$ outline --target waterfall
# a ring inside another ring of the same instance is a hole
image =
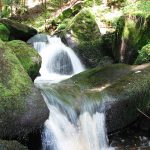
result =
[[[67,104],[57,97],[56,94],[46,88],[45,89],[45,84],[51,88],[51,84],[53,83],[57,84],[61,81],[70,77],[80,72],[84,71],[84,68],[78,58],[75,54],[70,48],[65,46],[58,37],[52,37],[40,35],[36,35],[36,36],[30,39],[28,43],[32,44],[42,57],[42,65],[40,71],[40,77],[36,78],[35,83],[41,88],[44,99],[50,111],[49,119],[45,123],[45,128],[42,136],[43,142],[43,150],[108,150],[113,149],[108,146],[108,140],[106,132],[105,123],[105,117],[104,113],[96,112],[93,107],[94,105],[93,103],[89,104],[85,101],[85,105],[80,107],[82,107],[82,111],[77,113],[75,109],[71,105]]]
[[[49,118],[45,123],[45,130],[43,134],[43,150],[110,150],[114,149],[108,146],[108,140],[106,132],[105,123],[105,117],[104,113],[97,112],[95,113],[90,110],[94,110],[92,103],[90,109],[89,105],[85,104],[84,109],[84,111],[78,116],[75,110],[70,106],[61,101],[61,100],[49,92],[44,90],[43,94],[44,98],[47,103],[50,110],[50,114]]]
[[[34,47],[39,53],[42,58],[42,65],[40,70],[40,74],[41,76],[36,79],[35,82],[43,81],[48,80],[58,82],[62,80],[70,77],[73,75],[83,71],[85,69],[76,55],[70,48],[66,46],[62,43],[60,38],[56,37],[57,36],[52,37],[45,35],[36,35],[36,36],[32,38],[27,42],[33,45]],[[45,40],[40,40],[40,39],[44,39]]]

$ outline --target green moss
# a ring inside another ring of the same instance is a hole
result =
[[[90,9],[83,9],[81,12],[76,15],[70,24],[70,25],[67,30],[72,30],[75,37],[80,40],[83,41],[91,41],[96,39],[99,38],[100,34],[98,26],[95,20],[95,16],[92,13]]]
[[[150,102],[150,95],[149,91],[150,87],[150,69],[149,65],[148,65],[140,69],[131,70],[127,75],[122,78],[117,82],[108,87],[104,92],[107,92],[110,96],[115,98],[116,99],[127,100],[132,100],[131,102],[135,109],[134,110],[134,114],[137,114],[136,109],[139,108],[144,111],[147,109],[148,109]],[[131,110],[132,112],[132,109]]]
[[[1,41],[0,42],[0,69],[1,67],[0,74],[0,114],[1,118],[0,120],[8,120],[9,123],[9,121],[10,113],[12,116],[11,112],[18,113],[23,113],[25,109],[25,101],[24,96],[28,94],[29,91],[30,93],[30,88],[32,83],[31,79],[30,79],[24,69],[21,65],[19,61],[11,50],[6,44]]]
[[[23,66],[24,68],[32,79],[33,79],[38,75],[40,67],[41,67],[41,58],[35,49],[26,43],[22,41],[16,40],[12,41],[11,41],[7,43],[6,43],[13,51],[16,55]]]
[[[37,31],[33,28],[28,26],[12,20],[8,19],[0,19],[0,23],[4,24],[9,30],[10,32],[10,38],[8,39],[12,40],[17,39],[21,40],[26,41],[30,38],[36,34],[37,34]]]
[[[63,34],[66,35],[67,33],[71,34],[71,36],[73,40],[76,44],[74,45],[78,45],[74,48],[74,50],[78,55],[86,66],[90,67],[94,67],[97,66],[103,56],[110,56],[111,51],[112,39],[113,38],[112,34],[110,35],[104,36],[102,37],[100,33],[99,28],[97,24],[95,16],[89,8],[82,9],[72,20],[65,30]],[[108,45],[106,47],[106,41]]]
[[[118,77],[118,79],[120,78],[129,72],[131,69],[128,65],[122,64],[118,64],[114,65],[110,65],[106,67],[99,67],[92,69],[90,69],[84,72],[79,74],[72,77],[71,80],[76,83],[81,85],[84,84],[82,85],[87,85],[91,87],[95,87],[105,84],[111,84],[112,81],[112,84],[114,80],[115,81]]]
[[[150,44],[146,44],[148,45],[145,45],[142,49],[138,51],[138,56],[135,62],[135,64],[141,64],[150,62]]]
[[[149,28],[150,18],[149,16],[147,17],[139,15],[132,15],[128,14],[120,19],[119,20],[117,27],[115,44],[114,45],[114,56],[116,60],[117,61],[118,61],[131,64],[134,63],[138,53],[139,48],[140,49],[150,41],[150,32]]]
[[[128,102],[130,107],[131,107],[129,111],[130,114],[134,113],[132,117],[131,116],[132,120],[137,114],[137,107],[143,110],[145,110],[148,106],[150,102],[150,95],[149,91],[150,85],[150,78],[149,80],[150,72],[150,65],[147,64],[142,66],[131,66],[123,64],[116,64],[114,65],[110,65],[106,67],[100,68],[102,67],[93,68],[95,69],[90,69],[86,71],[76,75],[71,78],[61,82],[58,84],[53,84],[50,89],[49,89],[54,96],[59,99],[77,109],[81,109],[80,108],[84,102],[85,101],[93,102],[97,102],[101,103],[101,101],[117,101],[119,100],[124,106],[124,101]],[[127,110],[122,110],[124,114],[123,113],[124,118],[127,114]]]
[[[72,16],[72,12],[73,13],[71,8],[70,8],[68,9],[67,9],[62,12],[63,18],[68,18]]]
[[[6,26],[4,24],[0,23],[0,39],[3,41],[8,41],[9,40],[10,32]]]
[[[0,140],[0,150],[17,150],[15,149],[20,150],[28,150],[28,148],[22,145],[18,142],[16,141],[12,141]]]

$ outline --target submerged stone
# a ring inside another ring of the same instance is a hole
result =
[[[53,72],[60,74],[64,74],[68,75],[73,73],[73,69],[71,59],[68,55],[67,52],[63,51],[62,52],[57,54],[53,59],[52,62],[52,67],[51,65]]]

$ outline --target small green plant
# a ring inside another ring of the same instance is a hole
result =
[[[142,48],[142,49],[138,51],[139,54],[135,62],[135,64],[141,64],[150,62],[150,44],[147,44],[147,45]]]

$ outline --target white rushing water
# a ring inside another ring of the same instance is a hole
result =
[[[74,109],[70,106],[66,104],[65,104],[55,96],[51,94],[48,92],[44,92],[43,95],[47,103],[50,110],[50,115],[48,120],[46,121],[45,126],[45,131],[43,135],[43,150],[110,150],[114,149],[108,146],[108,140],[106,132],[105,123],[105,117],[104,113],[100,113],[98,112],[94,113],[91,112],[93,105],[89,105],[91,106],[91,109],[88,104],[87,106],[86,104],[84,108],[85,110],[78,116]]]
[[[49,91],[46,91],[43,86],[42,90],[44,91],[42,93],[45,100],[50,111],[50,115],[48,119],[45,123],[45,127],[43,135],[43,150],[106,150],[111,149],[108,145],[108,140],[105,127],[105,117],[104,113],[94,112],[90,111],[93,106],[92,104],[83,106],[83,111],[78,116],[76,111],[70,106],[64,103],[58,98]],[[40,71],[40,76],[34,81],[38,84],[49,83],[56,83],[70,77],[75,74],[84,71],[84,68],[80,61],[73,51],[69,48],[64,45],[58,37],[50,37],[48,35],[44,42],[34,40],[34,36],[31,40],[27,41],[32,44],[42,57],[42,65]]]
[[[34,37],[28,41],[30,44],[31,42],[34,47],[39,53],[42,58],[42,65],[40,70],[40,74],[41,76],[36,79],[35,82],[38,82],[48,80],[56,82],[58,82],[64,79],[71,77],[71,76],[80,72],[84,71],[84,68],[79,59],[73,51],[68,47],[64,45],[61,41],[61,39],[55,36],[53,37],[47,36],[47,41],[45,42],[44,40],[43,42],[37,41],[34,42]]]

